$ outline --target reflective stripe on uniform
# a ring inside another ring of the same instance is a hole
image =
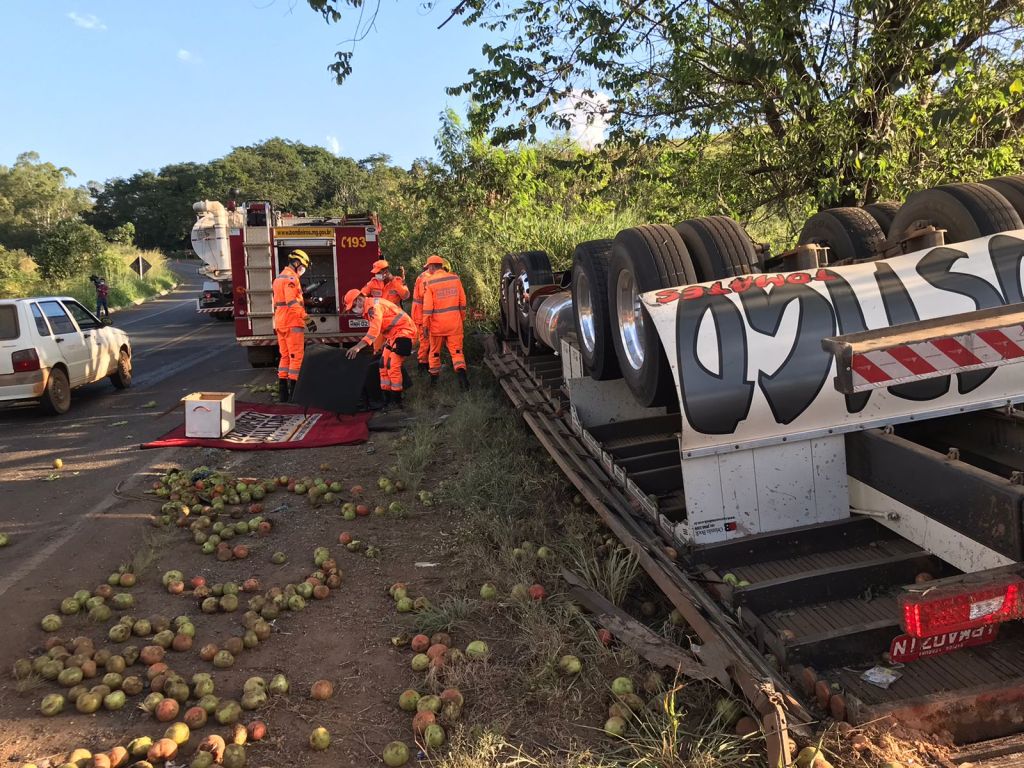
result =
[[[450,307],[438,309],[432,309],[424,310],[424,314],[438,314],[455,311],[466,311],[466,306],[454,306]]]
[[[459,280],[459,276],[453,274],[442,277],[434,278],[428,278],[426,282],[427,285],[433,285],[444,282],[451,281],[455,281]]]

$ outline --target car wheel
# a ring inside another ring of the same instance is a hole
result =
[[[109,377],[115,388],[120,389],[125,389],[131,387],[132,377],[132,363],[130,354],[127,349],[121,349],[118,360],[117,367],[114,373]]]
[[[71,390],[67,373],[61,368],[51,368],[49,374],[45,389],[42,396],[40,404],[44,411],[52,415],[64,414],[69,410],[71,401]]]

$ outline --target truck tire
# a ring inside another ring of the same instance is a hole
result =
[[[551,285],[554,281],[549,257],[545,251],[528,251],[515,254],[513,264],[515,277],[512,284],[512,295],[515,307],[515,319],[520,346],[524,354],[533,356],[538,350],[533,325],[533,318],[529,298],[531,289],[546,285]]]
[[[67,372],[62,367],[54,367],[50,369],[44,391],[40,400],[40,406],[45,413],[52,415],[61,415],[68,412],[71,402],[71,390]]]
[[[684,221],[675,227],[681,236],[692,259],[699,283],[735,276],[760,272],[757,254],[748,235],[738,223],[725,216],[711,216]]]
[[[513,265],[517,255],[510,252],[503,257],[500,270],[499,299],[499,334],[501,338],[511,340],[516,338],[517,330],[512,309],[511,294],[511,287],[515,274]]]
[[[572,284],[573,310],[574,324],[583,361],[592,379],[599,380],[618,379],[621,375],[613,344],[611,314],[608,301],[607,275],[613,240],[607,239],[580,243],[573,253]]]
[[[608,304],[611,309],[612,339],[623,377],[638,402],[643,406],[666,405],[675,399],[674,386],[667,357],[649,315],[638,298],[642,292],[696,283],[697,275],[683,239],[673,227],[666,225],[647,225],[623,230],[615,237],[607,276]]]
[[[894,219],[889,234],[891,238],[897,238],[921,225],[932,225],[946,230],[945,243],[951,244],[1024,227],[1021,217],[1003,195],[994,189],[983,184],[949,184],[911,194]]]
[[[234,320],[233,313],[213,313],[213,317],[222,322],[228,322]]]
[[[246,347],[246,352],[249,364],[254,368],[259,368],[274,367],[279,360],[279,354],[277,346],[250,346]]]
[[[132,378],[132,365],[131,356],[127,349],[123,348],[119,351],[118,362],[115,371],[109,377],[110,381],[116,389],[126,389],[131,386]]]
[[[1020,217],[1024,221],[1024,175],[1014,175],[995,178],[983,181],[980,183],[995,190],[1004,196]]]
[[[894,201],[882,201],[866,205],[862,208],[876,221],[883,232],[888,235],[892,222],[901,207],[901,203]]]
[[[885,233],[874,218],[866,210],[850,207],[841,207],[821,211],[806,222],[801,232],[798,243],[824,245],[829,248],[828,263],[869,260],[878,258],[882,255]]]

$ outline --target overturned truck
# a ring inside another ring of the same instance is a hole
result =
[[[806,223],[796,249],[774,256],[754,244],[737,222],[718,216],[626,229],[613,239],[580,244],[566,273],[553,272],[545,252],[510,253],[502,262],[500,336],[487,361],[554,460],[624,542],[701,639],[694,652],[706,675],[739,688],[761,720],[773,766],[793,760],[790,736],[827,717],[860,725],[886,717],[954,744],[955,762],[1001,760],[1024,751],[1024,433],[1024,329],[1024,177],[1006,177],[978,184],[948,185],[912,194],[905,202],[822,211]]]

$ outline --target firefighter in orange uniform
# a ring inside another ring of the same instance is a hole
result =
[[[410,293],[404,282],[405,277],[404,266],[401,270],[401,276],[393,276],[389,270],[389,263],[382,259],[374,262],[371,268],[371,279],[363,288],[361,292],[368,297],[377,298],[382,298],[400,307],[401,302],[409,298]]]
[[[437,255],[432,255],[426,261],[427,275],[423,284],[423,316],[425,332],[429,340],[429,370],[432,385],[436,384],[441,368],[441,352],[443,345],[447,347],[462,390],[470,389],[463,349],[463,326],[467,308],[465,291],[458,276],[444,269],[444,261]]]
[[[380,387],[383,394],[386,409],[390,404],[402,409],[403,377],[402,366],[405,358],[411,354],[413,340],[416,335],[416,328],[410,317],[397,305],[385,299],[367,297],[354,288],[344,295],[344,311],[353,311],[368,320],[368,329],[366,335],[346,353],[349,359],[355,358],[364,347],[372,347],[375,352],[383,349],[380,368]]]
[[[417,354],[418,368],[421,373],[429,371],[429,341],[425,333],[426,327],[423,321],[423,285],[428,275],[426,265],[416,279],[412,294],[412,306],[411,317],[417,328],[418,345]]]
[[[310,264],[309,256],[303,250],[295,250],[288,255],[288,263],[273,282],[274,324],[280,355],[278,371],[279,387],[279,401],[283,403],[289,401],[299,375],[304,354],[305,331],[309,323],[305,309],[300,279]]]

